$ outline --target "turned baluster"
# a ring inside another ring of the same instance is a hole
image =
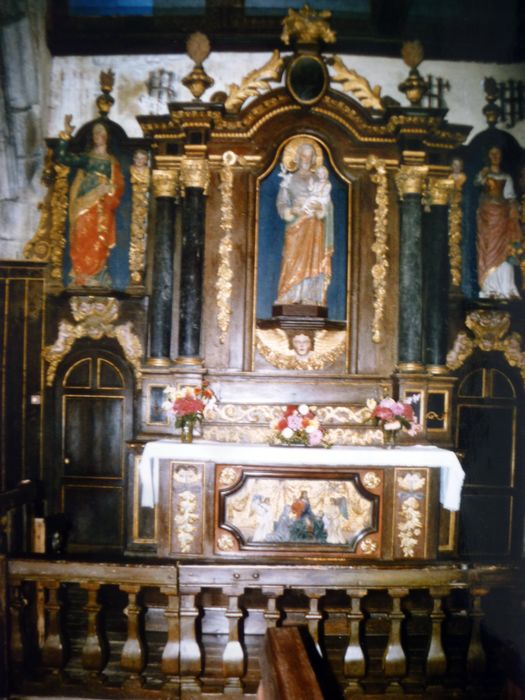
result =
[[[484,616],[484,612],[482,608],[482,598],[489,592],[488,588],[474,587],[470,590],[471,600],[469,612],[469,617],[471,621],[471,627],[469,645],[467,655],[467,673],[470,678],[483,674],[486,666],[486,657],[481,640],[481,626]]]
[[[27,601],[24,596],[22,590],[22,583],[19,579],[12,582],[10,589],[9,606],[10,632],[10,663],[17,666],[23,666],[26,659],[26,640],[24,632],[24,628],[25,610],[27,606]]]
[[[124,585],[119,588],[128,595],[128,604],[126,610],[128,623],[127,624],[127,638],[122,651],[120,665],[122,669],[130,673],[130,675],[123,684],[123,688],[127,690],[131,690],[139,688],[143,685],[144,681],[142,674],[145,664],[145,657],[144,646],[140,626],[140,617],[143,609],[137,604],[137,597],[141,586]]]
[[[347,613],[348,627],[349,631],[348,644],[344,656],[344,673],[346,680],[345,694],[350,697],[355,694],[362,693],[363,689],[358,679],[363,678],[366,671],[366,666],[364,652],[360,642],[360,628],[364,615],[361,609],[362,598],[366,595],[367,589],[350,589],[346,591],[350,599],[350,607]]]
[[[100,611],[102,607],[98,601],[98,593],[100,588],[100,584],[95,582],[84,583],[81,587],[87,591],[87,601],[84,607],[87,618],[87,635],[82,650],[82,662],[83,668],[87,670],[93,680],[102,680],[102,672],[107,663],[108,657],[108,644],[100,629]]]
[[[44,584],[47,591],[47,600],[45,605],[45,609],[47,614],[47,627],[45,640],[42,648],[41,655],[43,666],[49,668],[54,675],[61,676],[66,660],[66,643],[62,625],[62,602],[59,595],[60,587],[60,581],[51,581]]]
[[[266,624],[266,629],[272,628],[276,627],[282,613],[277,609],[277,599],[283,592],[283,588],[267,588],[263,587],[262,590],[263,595],[267,596],[267,607],[263,614]]]
[[[181,593],[180,604],[180,661],[181,695],[182,698],[200,695],[201,687],[199,678],[202,668],[202,656],[200,648],[196,638],[196,623],[199,612],[195,605],[196,594],[200,591],[198,589],[192,592]]]
[[[431,628],[431,637],[427,655],[426,664],[427,691],[441,688],[443,684],[443,678],[446,672],[447,666],[447,662],[442,642],[443,634],[443,624],[446,617],[443,608],[443,601],[449,593],[449,589],[442,587],[433,587],[428,590],[433,602],[433,608],[430,614]]]
[[[391,622],[388,642],[383,659],[383,671],[384,675],[389,681],[386,691],[388,693],[399,693],[403,691],[399,680],[406,675],[406,670],[407,666],[406,657],[401,642],[401,631],[404,618],[404,613],[401,606],[401,599],[409,593],[407,588],[388,588],[388,592],[392,599],[392,609],[389,616]]]
[[[243,614],[239,606],[239,595],[224,589],[224,593],[228,596],[228,605],[225,615],[228,621],[228,641],[225,647],[222,658],[223,663],[224,689],[224,694],[242,694],[243,688],[242,678],[245,671],[245,657],[244,650],[240,642],[241,633],[240,629],[243,618]]]
[[[309,597],[309,611],[306,613],[305,618],[307,622],[309,632],[315,644],[317,651],[322,657],[322,653],[319,641],[319,633],[320,623],[323,618],[323,614],[319,610],[319,599],[325,594],[325,590],[321,591],[317,589],[304,589],[305,594]]]
[[[179,639],[180,635],[179,614],[179,597],[173,589],[169,588],[161,588],[161,593],[167,596],[168,603],[164,613],[167,620],[167,641],[162,653],[160,668],[162,672],[167,678],[163,686],[163,691],[178,695],[179,683],[179,658],[180,646]]]

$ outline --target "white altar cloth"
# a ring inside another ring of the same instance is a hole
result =
[[[139,466],[141,493],[140,504],[144,507],[153,507],[158,499],[158,460],[171,459],[178,461],[211,462],[219,464],[254,465],[274,465],[314,467],[324,466],[429,467],[440,468],[440,503],[450,511],[459,511],[464,472],[456,455],[451,451],[432,446],[419,445],[386,449],[380,447],[358,446],[334,446],[328,449],[316,448],[298,448],[251,444],[224,443],[201,440],[191,444],[185,444],[173,439],[146,442]]]

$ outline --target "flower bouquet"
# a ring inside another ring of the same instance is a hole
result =
[[[321,426],[319,422],[311,408],[305,404],[298,405],[289,405],[284,409],[281,417],[274,420],[270,425],[273,432],[271,440],[271,443],[275,445],[317,447],[331,447],[331,443],[327,439],[325,430]]]
[[[204,410],[207,405],[215,399],[213,391],[208,387],[207,383],[203,383],[202,387],[187,386],[177,389],[171,386],[167,387],[164,391],[166,398],[162,405],[163,409],[175,415],[175,427],[181,429],[181,442],[192,442],[193,438],[193,430],[197,422],[202,422],[204,415]]]
[[[404,402],[396,401],[390,397],[383,398],[379,403],[372,399],[367,400],[367,406],[370,411],[370,419],[383,429],[384,443],[388,446],[394,446],[396,439],[398,433],[402,430],[406,431],[409,435],[414,436],[418,434],[422,428],[418,421],[413,408],[413,404],[419,403],[420,397],[418,393],[407,398]]]

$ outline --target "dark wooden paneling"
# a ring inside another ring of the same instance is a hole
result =
[[[0,306],[2,313],[0,327],[0,357],[1,361],[0,386],[1,407],[0,414],[0,489],[13,488],[22,478],[39,478],[41,474],[41,413],[44,409],[39,402],[42,389],[42,370],[41,351],[43,344],[43,325],[45,304],[43,270],[41,265],[27,263],[5,262],[0,264]],[[37,397],[37,401],[32,403],[31,396]]]

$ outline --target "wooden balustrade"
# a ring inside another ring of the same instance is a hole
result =
[[[291,625],[302,627],[340,688],[329,697],[387,693],[393,698],[409,693],[431,693],[433,697],[460,697],[465,687],[474,687],[482,695],[487,650],[482,629],[491,592],[510,585],[508,570],[487,566],[464,571],[455,566],[427,566],[423,569],[368,567],[304,567],[211,565],[115,565],[9,559],[8,563],[11,685],[16,692],[36,692],[46,678],[81,697],[83,685],[103,698],[119,692],[134,698],[207,698],[221,694],[253,699],[260,680],[259,660],[266,632]],[[37,645],[39,624],[46,622],[42,642]],[[45,596],[43,614],[37,602],[40,592]]]

